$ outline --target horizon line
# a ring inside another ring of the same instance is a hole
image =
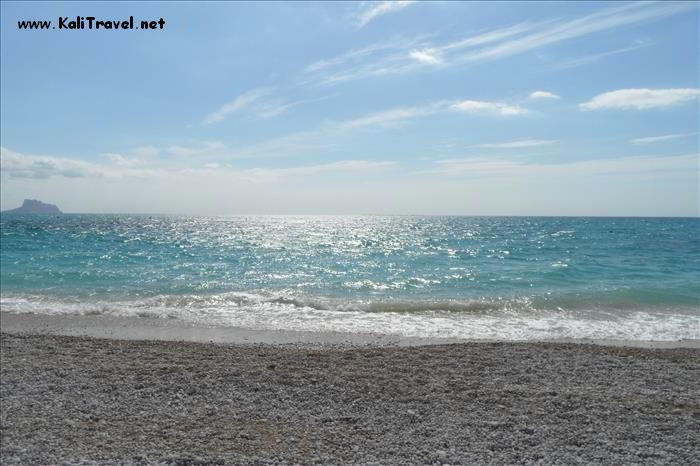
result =
[[[342,216],[355,217],[460,217],[483,218],[530,218],[534,217],[549,218],[655,218],[700,219],[700,213],[694,216],[688,215],[585,215],[559,214],[437,214],[417,213],[413,214],[399,213],[314,213],[245,213],[213,214],[178,213],[110,212],[71,212],[49,213],[16,213],[8,211],[0,211],[0,215],[11,215],[50,216],[73,215],[113,215],[164,216],[211,217],[232,217],[255,216],[262,217],[266,216],[273,217],[297,216],[310,217],[337,217]]]

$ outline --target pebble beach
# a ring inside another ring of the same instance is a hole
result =
[[[2,333],[0,463],[5,464],[579,464],[698,464],[700,413],[697,378],[700,356],[698,348],[636,348],[554,343],[470,343],[419,346],[316,344],[218,344],[169,341],[133,341],[70,336]]]

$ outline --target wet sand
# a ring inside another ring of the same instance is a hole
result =
[[[636,348],[564,343],[471,343],[407,346],[309,341],[290,344],[220,344],[135,339],[127,340],[8,332],[3,323],[1,376],[0,459],[1,464],[366,464],[562,464],[590,463],[693,464],[699,456],[700,399],[697,381],[700,353],[696,348]]]

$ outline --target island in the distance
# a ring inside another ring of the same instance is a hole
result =
[[[1,212],[4,214],[62,214],[61,210],[56,205],[44,203],[37,200],[25,199],[21,207]]]

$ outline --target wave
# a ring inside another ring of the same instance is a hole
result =
[[[290,291],[275,292],[236,292],[206,295],[163,295],[145,298],[118,300],[37,295],[3,295],[0,301],[1,310],[8,312],[59,315],[105,316],[157,319],[176,319],[190,325],[210,327],[241,327],[257,329],[381,333],[407,336],[518,340],[569,338],[604,338],[630,340],[671,340],[700,338],[700,313],[697,306],[644,305],[640,302],[632,303],[626,295],[603,294],[603,298],[578,294],[555,296],[535,296],[465,300],[345,300],[326,297],[296,295]]]
[[[643,310],[676,312],[685,310],[694,314],[700,312],[700,300],[692,294],[679,295],[668,290],[623,290],[550,294],[513,297],[483,297],[471,299],[343,299],[328,297],[303,295],[287,290],[278,291],[232,292],[216,294],[173,294],[131,299],[124,299],[71,296],[62,297],[37,294],[3,294],[0,300],[4,310],[19,312],[19,308],[31,308],[35,312],[43,310],[52,312],[86,309],[78,313],[90,312],[96,315],[116,309],[181,309],[190,310],[238,308],[250,311],[265,309],[373,313],[396,313],[409,314],[440,313],[476,314],[560,312],[607,313],[619,313]]]

